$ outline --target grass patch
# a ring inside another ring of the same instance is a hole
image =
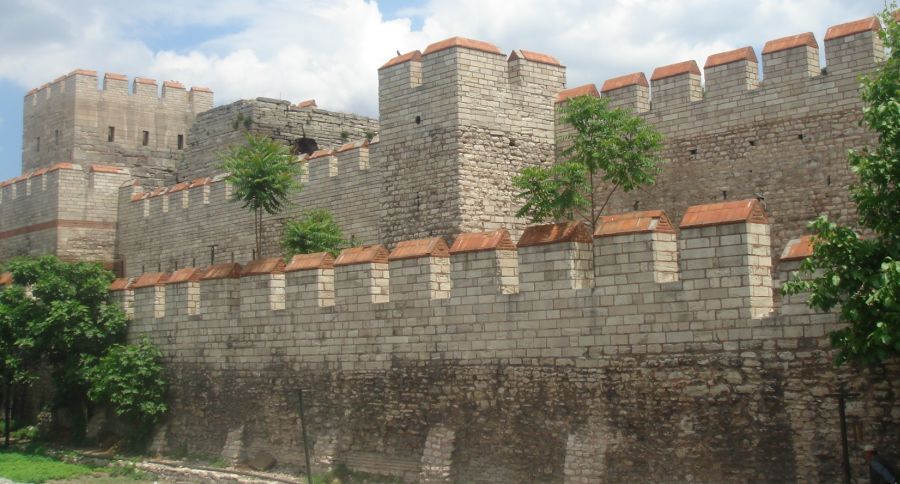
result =
[[[0,452],[0,476],[19,482],[40,483],[54,479],[67,479],[92,473],[92,469],[83,465],[63,463],[47,457],[10,452]]]
[[[402,484],[403,480],[398,477],[383,476],[356,471],[351,470],[342,463],[338,463],[332,471],[324,474],[313,474],[313,484]]]

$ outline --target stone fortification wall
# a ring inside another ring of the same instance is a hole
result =
[[[114,260],[116,229],[118,188],[130,176],[127,170],[100,165],[82,166],[66,162],[27,173],[19,177],[0,183],[0,260],[22,255],[35,255],[54,254],[66,260],[84,260],[110,262]]]
[[[593,238],[579,223],[536,227],[525,232],[516,247],[506,231],[460,235],[449,249],[440,238],[399,243],[391,253],[380,245],[345,250],[336,261],[323,254],[296,257],[286,266],[279,258],[154,274],[115,282],[114,288],[133,318],[131,339],[146,334],[163,350],[172,379],[172,414],[160,439],[170,448],[212,454],[238,446],[246,456],[269,451],[285,465],[300,464],[296,387],[306,387],[308,418],[317,463],[342,462],[359,469],[397,474],[409,479],[472,482],[572,482],[689,481],[693,482],[832,481],[841,473],[835,400],[827,395],[843,385],[863,394],[850,410],[852,451],[857,457],[864,442],[890,449],[900,430],[895,393],[900,373],[894,366],[871,373],[832,370],[825,332],[837,327],[835,315],[811,313],[798,296],[775,303],[768,218],[756,201],[740,201],[688,209],[677,233],[663,211],[642,212],[605,217]],[[808,240],[789,246],[785,259],[795,259],[809,252]],[[854,474],[863,475],[862,459],[854,458]]]
[[[855,179],[847,166],[847,150],[876,144],[875,135],[859,124],[863,107],[859,97],[859,77],[872,71],[883,58],[885,52],[877,33],[879,22],[875,17],[832,27],[825,34],[823,55],[812,32],[770,41],[763,48],[761,64],[751,46],[710,56],[704,66],[705,83],[701,83],[701,70],[693,60],[654,69],[649,83],[642,72],[607,80],[600,90],[616,106],[628,107],[656,126],[665,136],[665,166],[654,187],[614,197],[610,204],[615,212],[643,207],[662,207],[677,217],[691,204],[762,196],[773,221],[772,235],[776,248],[802,233],[807,222],[823,213],[844,223],[855,223],[855,211],[849,197],[848,187]],[[561,93],[560,101],[569,96],[597,90],[591,85]],[[820,66],[820,54],[824,56],[826,67]]]
[[[387,242],[426,236],[453,236],[463,231],[509,229],[517,238],[524,223],[513,215],[518,207],[514,199],[510,178],[524,167],[552,163],[554,146],[554,98],[565,84],[565,68],[551,56],[518,50],[507,57],[493,44],[455,37],[428,46],[423,53],[416,51],[394,58],[379,69],[380,148],[385,160],[384,219],[381,228],[382,239]]]
[[[170,184],[210,175],[220,172],[221,155],[230,145],[243,143],[246,131],[263,134],[291,146],[299,154],[311,154],[318,149],[335,149],[353,140],[361,140],[374,137],[379,131],[377,120],[354,114],[334,112],[317,108],[314,101],[308,101],[293,105],[288,101],[265,98],[258,98],[250,100],[242,100],[212,109],[198,116],[190,131],[190,143],[180,164],[177,174],[178,180],[170,180]]]
[[[156,80],[134,77],[130,90],[128,78],[119,74],[106,73],[99,90],[96,71],[77,70],[28,93],[24,99],[23,172],[48,167],[59,161],[70,161],[78,163],[100,163],[128,168],[136,177],[159,181],[165,180],[175,169],[187,143],[186,135],[197,114],[213,107],[213,94],[209,89],[194,87],[188,91],[177,81],[164,81],[161,91]]]
[[[119,196],[118,254],[124,260],[126,273],[132,275],[147,271],[170,271],[182,267],[221,261],[253,259],[255,247],[252,214],[239,203],[231,200],[229,188],[222,175],[212,177],[202,177],[168,187],[146,188],[132,183],[122,187]],[[265,239],[264,256],[275,256],[282,253],[279,243],[283,221],[311,208],[327,208],[332,212],[347,237],[353,236],[362,242],[378,241],[382,171],[375,162],[378,143],[360,142],[346,144],[335,150],[321,150],[306,159],[301,192],[295,196],[290,206],[276,217],[265,217],[264,222]]]

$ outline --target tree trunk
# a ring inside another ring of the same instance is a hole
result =
[[[12,392],[11,377],[8,374],[4,376],[4,395],[3,399],[4,417],[4,445],[8,448],[10,444],[11,418]]]

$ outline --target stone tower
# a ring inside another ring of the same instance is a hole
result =
[[[494,230],[505,226],[517,237],[523,225],[514,215],[517,207],[510,179],[526,166],[552,163],[554,158],[554,97],[565,86],[565,68],[554,57],[518,49],[507,56],[490,43],[455,37],[428,46],[424,52],[414,51],[394,58],[379,69],[380,142],[377,148],[385,167],[382,238],[386,242],[437,235],[452,238],[460,232]]]

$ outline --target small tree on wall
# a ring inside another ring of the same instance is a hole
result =
[[[823,215],[809,225],[813,232],[813,254],[801,264],[802,277],[796,277],[782,288],[785,294],[809,293],[808,306],[826,312],[838,307],[841,319],[849,325],[830,334],[831,344],[840,350],[835,362],[876,363],[900,355],[900,26],[888,11],[882,16],[886,28],[879,34],[890,54],[874,77],[864,78],[861,96],[864,102],[863,122],[878,135],[878,146],[849,152],[850,169],[860,180],[851,187],[851,197],[856,204],[860,226],[872,236],[861,237],[852,228],[838,225]]]
[[[323,209],[315,209],[307,212],[298,218],[285,223],[282,241],[282,246],[288,259],[296,254],[301,254],[321,252],[327,252],[336,257],[342,249],[353,246],[357,243],[354,239],[346,240],[330,211]]]
[[[550,167],[528,167],[512,180],[519,192],[516,196],[525,202],[516,214],[537,222],[582,219],[592,230],[599,219],[613,194],[620,190],[626,192],[654,183],[659,170],[662,135],[640,118],[632,115],[627,110],[609,108],[607,99],[590,96],[578,96],[567,101],[560,109],[560,121],[571,126],[575,132],[559,140],[569,145],[562,153],[562,161]]]
[[[266,136],[246,133],[247,143],[231,147],[224,157],[220,168],[229,173],[227,180],[233,187],[233,200],[243,202],[243,207],[254,212],[254,224],[256,257],[261,257],[262,247],[262,218],[265,213],[272,215],[280,212],[289,201],[289,197],[292,192],[301,188],[296,179],[301,173],[301,166],[296,162],[288,147]]]

